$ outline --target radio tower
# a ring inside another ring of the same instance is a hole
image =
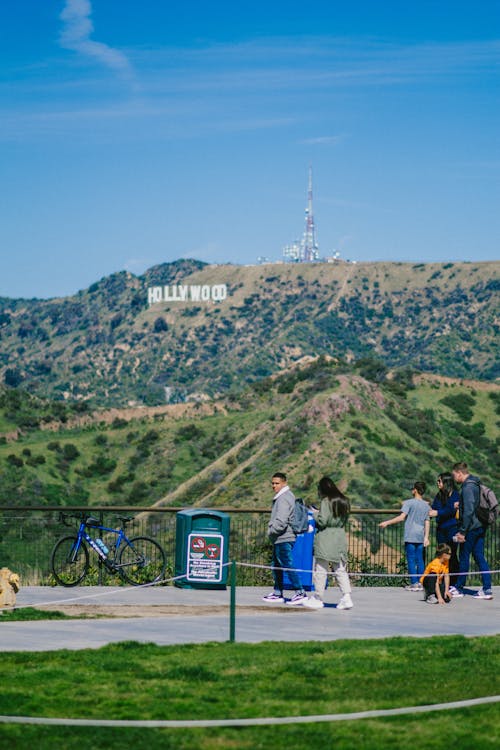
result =
[[[307,206],[305,210],[305,228],[301,242],[296,241],[290,245],[287,245],[283,250],[284,257],[293,262],[310,262],[319,260],[319,248],[316,241],[316,233],[313,212],[312,168],[310,165],[309,172],[307,202]]]
[[[312,200],[313,200],[312,179],[312,167],[309,165],[308,195],[307,200],[307,206],[305,212],[306,222],[302,246],[302,258],[304,262],[309,262],[317,260],[319,257],[319,249],[316,242]]]

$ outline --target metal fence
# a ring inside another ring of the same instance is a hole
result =
[[[155,538],[163,547],[167,556],[166,578],[173,577],[176,542],[176,515],[180,508],[157,509],[130,507],[73,507],[59,508],[10,506],[0,510],[0,567],[5,566],[20,574],[23,585],[52,585],[50,566],[51,551],[58,538],[72,532],[60,520],[61,511],[68,513],[84,512],[95,517],[108,526],[117,526],[120,514],[134,517],[127,527],[127,536],[147,535]],[[391,585],[400,586],[408,580],[404,577],[407,572],[403,538],[403,524],[393,525],[382,531],[377,524],[389,515],[395,515],[396,510],[355,509],[350,517],[348,528],[349,550],[349,569],[354,585],[369,586]],[[267,536],[269,509],[258,509],[253,511],[222,508],[230,516],[229,559],[248,566],[238,566],[238,585],[267,585],[273,582],[269,568],[272,549]],[[492,570],[500,570],[500,525],[498,521],[486,534],[486,557]],[[96,568],[96,577],[85,579],[90,584],[118,584],[119,580],[109,577],[104,568]],[[435,536],[431,525],[431,546],[425,551],[428,562],[435,552]],[[493,574],[493,584],[500,584],[500,574]],[[479,583],[478,576],[468,578],[471,584]],[[471,571],[477,570],[471,559]]]

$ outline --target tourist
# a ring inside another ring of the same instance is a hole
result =
[[[314,554],[315,562],[313,574],[314,594],[303,602],[303,606],[314,609],[321,609],[324,605],[323,601],[328,572],[331,567],[342,595],[336,609],[344,610],[351,609],[353,605],[351,594],[351,585],[346,568],[348,547],[347,537],[345,529],[350,509],[350,504],[347,498],[338,488],[331,478],[325,476],[318,482],[318,495],[320,502],[319,510],[313,508],[316,528],[314,543]]]
[[[382,528],[404,521],[404,540],[410,583],[404,588],[413,592],[424,590],[418,580],[424,571],[424,548],[429,545],[429,504],[422,498],[426,488],[425,482],[417,481],[413,485],[411,498],[403,502],[401,514],[378,525]]]

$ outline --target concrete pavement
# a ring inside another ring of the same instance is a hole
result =
[[[103,607],[128,607],[137,616],[93,619],[4,622],[0,613],[0,651],[42,651],[60,649],[98,648],[109,643],[129,640],[162,645],[229,641],[230,590],[182,589],[171,586],[147,587],[79,587],[72,589],[41,587],[22,588],[17,597],[17,607],[64,606],[66,613],[72,607],[79,611],[82,606]],[[339,598],[338,588],[327,589],[324,609],[313,610],[285,605],[268,605],[261,600],[268,588],[236,587],[236,641],[242,642],[356,639],[402,636],[424,636],[462,634],[466,636],[499,634],[500,630],[500,589],[492,601],[475,600],[470,596],[454,600],[447,606],[431,605],[423,602],[421,593],[408,592],[401,588],[355,588],[353,592],[354,609],[350,610],[336,610],[335,603]],[[161,615],[149,616],[157,608]]]

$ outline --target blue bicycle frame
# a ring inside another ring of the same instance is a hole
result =
[[[93,524],[89,525],[88,521],[82,520],[79,527],[76,543],[73,550],[73,555],[77,555],[83,540],[94,550],[103,561],[108,560],[108,554],[101,549],[87,531],[87,526],[90,528],[115,534],[117,538],[115,544],[115,560],[119,548],[124,539],[129,545],[130,543],[123,530],[111,528],[98,524]]]

